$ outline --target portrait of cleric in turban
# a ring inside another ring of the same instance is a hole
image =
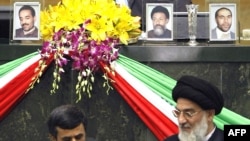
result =
[[[173,4],[165,3],[147,3],[146,8],[146,30],[147,40],[173,40]]]

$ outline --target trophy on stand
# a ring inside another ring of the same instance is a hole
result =
[[[188,14],[188,25],[189,39],[190,39],[188,43],[191,46],[195,46],[199,43],[196,41],[197,27],[197,17],[198,5],[192,4],[188,5],[186,5],[187,10]]]

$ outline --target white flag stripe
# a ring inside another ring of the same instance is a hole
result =
[[[178,124],[177,119],[177,118],[173,116],[172,111],[173,109],[174,111],[175,107],[171,105],[155,93],[145,85],[144,84],[144,83],[139,80],[132,75],[130,74],[124,69],[122,67],[120,64],[116,63],[115,65],[115,69],[128,83],[132,86],[146,99],[152,104],[167,117],[177,125]]]
[[[38,54],[34,56],[22,63],[17,67],[7,73],[7,74],[0,78],[0,89],[4,87],[7,84],[13,79],[21,73],[31,65],[40,59],[42,57]]]

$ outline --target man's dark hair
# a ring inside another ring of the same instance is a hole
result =
[[[47,123],[49,132],[52,136],[57,137],[57,132],[56,127],[58,127],[64,129],[72,129],[78,126],[82,123],[84,127],[84,128],[86,132],[87,124],[87,119],[84,113],[77,107],[73,105],[63,105],[56,108],[50,113]]]
[[[164,13],[167,19],[169,19],[169,11],[167,10],[168,9],[162,6],[157,6],[155,7],[154,7],[151,13],[151,18],[153,18],[154,13],[159,13],[157,12]]]
[[[24,10],[27,10],[31,11],[32,16],[34,17],[35,16],[35,12],[34,8],[29,5],[24,5],[20,8],[19,13],[20,15],[20,12]]]
[[[225,10],[229,11],[232,16],[232,13],[230,9],[225,7],[222,7],[218,9],[215,13],[215,19],[218,15],[218,14],[221,10]]]

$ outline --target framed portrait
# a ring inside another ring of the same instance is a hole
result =
[[[146,6],[146,40],[153,40],[158,41],[156,40],[162,41],[173,40],[173,4],[167,3],[147,3]]]
[[[13,5],[13,34],[13,40],[39,40],[40,38],[40,3],[38,2],[15,2]]]
[[[236,33],[237,25],[237,21],[236,23],[237,17],[237,13],[236,4],[234,3],[210,3],[209,6],[209,30],[210,35],[209,37],[210,41],[235,41],[237,36],[237,31]]]

